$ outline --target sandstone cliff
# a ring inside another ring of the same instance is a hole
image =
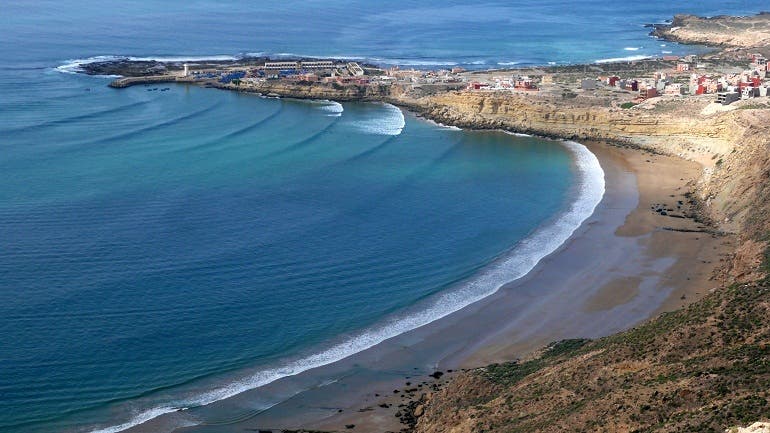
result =
[[[219,88],[238,91],[259,93],[267,95],[301,99],[325,99],[339,101],[380,101],[390,96],[390,87],[385,85],[379,86],[367,86],[345,85],[303,82],[296,82],[272,80],[250,84],[214,84]]]
[[[743,425],[767,417],[770,383],[770,321],[770,282],[765,277],[770,267],[766,246],[770,235],[770,109],[744,104],[729,112],[703,110],[708,101],[685,100],[621,110],[596,104],[585,108],[578,102],[566,104],[515,97],[477,94],[449,94],[420,100],[424,114],[449,124],[513,129],[522,132],[582,139],[602,139],[634,145],[701,161],[705,170],[698,189],[705,210],[720,227],[740,234],[740,245],[729,268],[733,281],[746,282],[711,294],[683,310],[663,316],[630,331],[592,342],[581,340],[556,343],[528,361],[503,364],[461,374],[450,385],[424,402],[415,430],[419,433],[604,431],[609,432],[717,432],[734,425]]]
[[[729,112],[710,104],[710,98],[657,98],[627,110],[613,105],[612,101],[580,96],[566,100],[527,95],[463,92],[428,94],[397,86],[367,94],[356,89],[294,85],[268,89],[283,96],[355,100],[384,100],[401,105],[435,121],[468,128],[501,129],[546,136],[582,140],[603,140],[697,160],[705,167],[698,189],[704,213],[722,229],[739,233],[740,245],[728,270],[734,281],[745,282],[711,294],[681,311],[666,314],[633,330],[595,341],[577,340],[556,343],[528,361],[502,364],[460,374],[445,389],[424,398],[408,411],[417,433],[604,431],[637,432],[722,431],[727,426],[747,424],[763,418],[770,409],[770,362],[770,280],[764,278],[770,266],[766,253],[770,228],[770,108],[740,101]]]
[[[670,101],[677,107],[672,109],[654,107],[646,110],[644,106],[627,109],[612,106],[612,101],[580,97],[569,100],[558,100],[536,96],[505,93],[449,92],[412,101],[425,116],[443,123],[472,128],[501,128],[518,132],[559,138],[603,140],[629,143],[648,147],[667,153],[696,159],[705,153],[710,155],[730,151],[736,127],[730,116],[712,116],[704,122],[707,117],[698,114],[710,102],[710,98],[694,101],[682,99]]]
[[[699,162],[705,167],[699,191],[709,217],[729,231],[745,231],[747,238],[760,239],[757,221],[764,220],[758,213],[757,200],[762,203],[766,193],[762,179],[769,171],[768,156],[768,132],[770,128],[770,109],[755,108],[749,103],[741,102],[735,110],[710,112],[711,98],[676,98],[651,100],[629,110],[610,106],[609,102],[578,98],[567,102],[553,99],[508,94],[453,92],[409,100],[403,96],[400,100],[429,118],[446,124],[472,128],[497,128],[543,136],[581,140],[602,140],[634,146]]]

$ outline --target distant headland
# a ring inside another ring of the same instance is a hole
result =
[[[767,361],[770,254],[770,188],[766,187],[770,166],[770,82],[767,71],[770,54],[770,13],[747,17],[698,17],[678,14],[670,23],[650,25],[653,36],[665,41],[709,46],[715,49],[707,54],[613,61],[601,63],[486,70],[442,69],[429,70],[388,67],[342,59],[246,57],[241,59],[186,62],[117,59],[80,65],[84,74],[120,76],[111,87],[145,86],[151,92],[157,83],[174,82],[277,97],[386,102],[404,107],[434,121],[464,128],[493,129],[594,143],[599,152],[622,152],[622,166],[637,176],[640,204],[615,236],[643,238],[656,258],[679,257],[667,277],[680,291],[672,291],[666,304],[672,311],[626,332],[593,341],[582,339],[553,343],[525,358],[452,373],[449,381],[434,372],[435,383],[408,378],[404,392],[395,389],[391,399],[358,404],[351,414],[312,425],[313,430],[364,431],[367,425],[393,430],[421,432],[586,431],[716,431],[767,418],[770,372]],[[609,294],[595,308],[612,308],[635,296],[641,282],[625,280],[607,289]],[[490,363],[515,351],[507,341],[500,341],[493,354],[477,358]],[[246,420],[243,426],[266,432]]]

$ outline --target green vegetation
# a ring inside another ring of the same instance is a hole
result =
[[[582,348],[592,340],[587,339],[568,339],[553,343],[548,346],[542,356],[542,358],[554,358],[563,356],[576,354],[578,350]]]
[[[637,105],[639,105],[632,102],[628,102],[621,104],[620,108],[621,107],[623,109],[629,109]]]
[[[545,348],[537,358],[525,361],[494,364],[477,371],[478,386],[464,389],[469,395],[457,397],[451,410],[469,410],[475,422],[475,430],[492,433],[536,431],[558,431],[567,424],[574,431],[614,431],[619,426],[629,426],[620,430],[643,432],[720,432],[729,427],[766,419],[770,413],[770,309],[770,281],[763,280],[750,284],[736,284],[715,292],[679,311],[667,313],[628,331],[593,341],[582,339],[560,341]],[[765,256],[764,269],[770,269],[770,249]]]
[[[499,364],[493,364],[486,367],[484,371],[484,376],[493,382],[503,385],[510,386],[515,384],[525,377],[545,367],[561,360],[565,357],[573,355],[581,348],[592,340],[584,339],[570,339],[553,343],[546,348],[542,355],[538,358],[524,362],[515,361]]]

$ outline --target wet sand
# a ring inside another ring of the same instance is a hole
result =
[[[571,270],[566,272],[543,273],[515,286],[559,287],[545,301],[557,308],[543,308],[520,317],[477,346],[478,350],[463,360],[463,366],[473,367],[523,357],[550,342],[565,338],[589,337],[594,338],[627,329],[664,311],[672,311],[696,300],[723,284],[712,276],[732,249],[733,238],[698,231],[706,228],[690,218],[678,218],[688,210],[686,194],[700,177],[701,165],[677,158],[651,154],[637,150],[610,147],[596,143],[588,143],[591,150],[599,156],[608,178],[608,191],[604,206],[589,221],[585,232],[571,240],[561,255],[549,257],[551,268]],[[630,174],[634,179],[637,204],[629,213],[614,205],[621,191],[613,187],[612,177],[626,179]],[[573,306],[568,311],[558,307],[566,302]],[[610,231],[624,212],[623,222]],[[657,209],[666,209],[664,216]],[[580,257],[581,252],[591,259]]]
[[[304,429],[367,432],[399,431],[404,426],[396,415],[405,412],[405,405],[440,387],[451,374],[436,379],[428,375],[438,370],[469,368],[523,357],[550,342],[566,338],[596,338],[627,329],[662,311],[676,309],[720,285],[710,278],[732,239],[699,232],[681,232],[668,229],[698,230],[701,226],[692,220],[670,216],[682,214],[678,201],[687,202],[688,185],[699,177],[701,168],[693,162],[595,143],[587,143],[603,165],[606,181],[606,195],[596,210],[564,245],[537,265],[528,275],[503,287],[497,293],[433,323],[401,335],[341,361],[280,380],[190,413],[206,423],[178,431],[215,432],[254,430]],[[168,431],[174,415],[141,425],[131,431]],[[266,400],[283,401],[267,410],[262,409]],[[657,209],[672,209],[663,216]],[[295,389],[307,389],[297,394]]]
[[[466,347],[444,359],[439,365],[469,368],[525,357],[546,344],[560,339],[583,337],[596,338],[629,328],[664,311],[671,311],[700,298],[710,290],[722,285],[711,277],[731,249],[732,238],[714,236],[707,233],[671,231],[667,229],[699,230],[704,227],[691,219],[672,217],[688,209],[685,195],[700,177],[701,165],[677,158],[650,154],[637,150],[614,147],[599,143],[587,143],[588,147],[598,156],[606,175],[607,191],[604,199],[594,214],[564,247],[541,262],[535,270],[523,279],[509,284],[483,306],[477,304],[475,313],[466,312],[467,328],[475,328],[482,318],[505,316],[505,310],[510,309],[510,320],[497,328],[489,327]],[[375,405],[375,411],[343,414],[305,426],[328,430],[343,430],[345,425],[356,424],[355,431],[396,431],[404,425],[394,425],[393,408],[409,399],[391,397],[382,401],[393,406],[387,409]],[[516,299],[525,296],[532,298],[529,307],[517,314]],[[663,215],[656,210],[662,206],[674,210]]]

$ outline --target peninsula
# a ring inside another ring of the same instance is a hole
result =
[[[461,70],[404,70],[335,59],[281,59],[259,58],[194,63],[117,60],[81,65],[85,74],[122,75],[110,85],[117,88],[144,84],[152,92],[156,83],[175,82],[278,97],[387,102],[405,108],[434,121],[463,128],[492,129],[603,144],[595,149],[621,148],[637,176],[640,194],[639,210],[627,216],[622,235],[643,235],[682,260],[668,275],[678,289],[660,310],[662,314],[632,329],[600,339],[571,339],[539,347],[505,347],[505,341],[467,362],[465,371],[438,372],[397,396],[351,407],[356,410],[296,427],[321,430],[446,432],[577,431],[720,431],[770,419],[770,363],[770,278],[770,187],[770,83],[767,60],[770,55],[770,13],[749,17],[711,17],[676,16],[671,23],[653,26],[652,34],[662,40],[713,46],[715,51],[702,55],[579,65],[474,71]],[[616,293],[632,295],[639,282],[627,281]],[[713,250],[721,253],[706,260],[700,254]],[[263,431],[263,426],[246,423],[243,427]]]

